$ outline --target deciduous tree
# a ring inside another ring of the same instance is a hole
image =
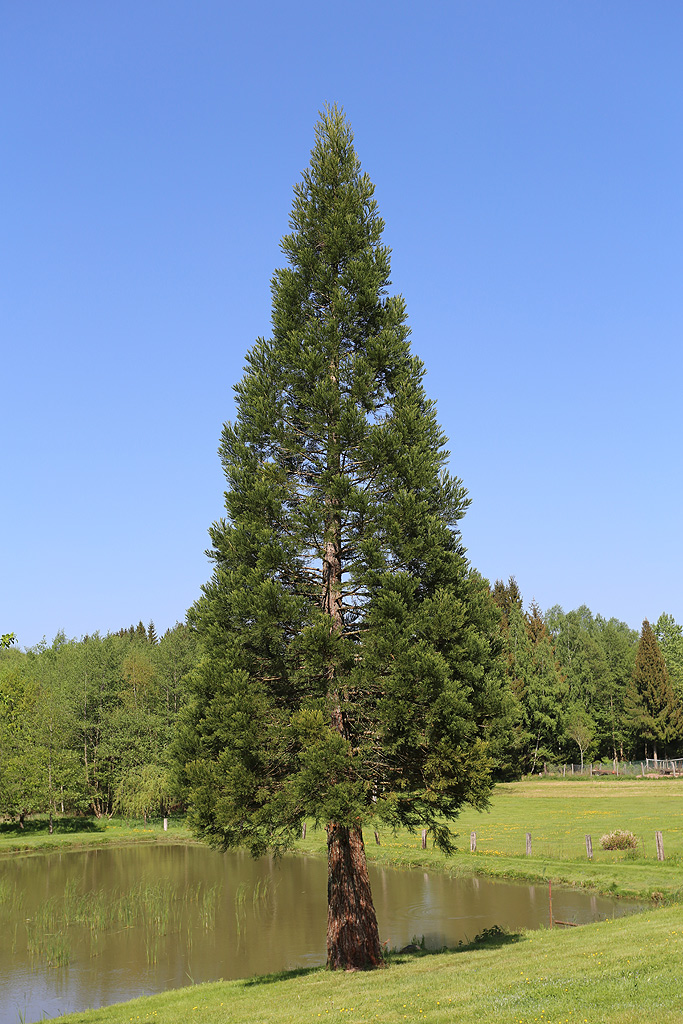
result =
[[[653,630],[666,665],[674,689],[680,702],[683,700],[683,627],[675,621],[672,615],[663,612],[654,625]]]
[[[580,762],[582,771],[584,764],[584,756],[590,751],[595,735],[595,726],[589,715],[584,708],[575,705],[569,709],[565,722],[565,735],[578,746],[580,751]]]

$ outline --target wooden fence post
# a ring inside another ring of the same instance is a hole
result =
[[[470,837],[470,848],[471,852],[476,852],[477,845],[476,832],[472,831]]]
[[[302,828],[302,839],[306,839],[306,834],[307,826],[306,822],[304,822]]]
[[[590,835],[585,835],[586,847],[587,858],[592,861],[593,854],[592,843],[592,839]]]
[[[427,845],[427,830],[423,828],[421,835],[421,839],[422,849],[426,849]]]
[[[658,861],[664,861],[663,837],[661,831],[656,831],[655,835],[657,854]]]
[[[532,853],[532,841],[531,834],[527,832],[526,835],[526,855],[531,857]]]

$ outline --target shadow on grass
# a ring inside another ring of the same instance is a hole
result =
[[[440,949],[427,949],[422,945],[413,943],[401,950],[386,951],[385,956],[385,966],[389,967],[402,964],[418,958],[447,954],[452,954],[481,949],[497,949],[507,945],[521,941],[524,936],[520,933],[510,933],[495,925],[476,936],[472,941],[460,943],[454,948],[444,947]],[[324,971],[324,967],[318,967],[299,968],[250,977],[242,981],[242,986],[246,988],[261,985],[275,983]]]
[[[246,988],[258,985],[269,984],[305,976],[322,971],[323,966],[316,966],[318,967],[298,968],[262,975],[254,976],[243,980],[242,985]]]
[[[95,819],[76,817],[55,818],[53,824],[53,835],[66,834],[91,833],[103,831],[102,825]],[[0,836],[10,836],[26,838],[30,836],[49,835],[49,820],[40,818],[25,820],[23,829],[17,822],[4,823],[0,824]]]
[[[387,964],[401,964],[413,959],[435,955],[454,954],[483,949],[497,949],[510,944],[522,941],[523,937],[521,933],[509,932],[495,925],[474,936],[474,939],[458,943],[457,947],[444,947],[437,949],[425,949],[424,944],[424,938],[418,943],[414,941],[403,949],[388,951],[386,955]]]

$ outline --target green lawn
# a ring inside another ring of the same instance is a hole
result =
[[[192,842],[193,838],[181,817],[170,819],[168,831],[164,831],[162,819],[156,819],[145,824],[141,821],[132,821],[120,818],[79,818],[75,817],[55,818],[53,835],[49,835],[47,818],[41,815],[27,820],[23,830],[13,823],[0,823],[0,857],[4,854],[53,852],[66,849],[82,849],[105,845],[165,842]]]

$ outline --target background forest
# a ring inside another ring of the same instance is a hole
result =
[[[187,695],[187,680],[202,654],[191,624],[178,624],[158,639],[152,622],[116,632],[68,640],[63,634],[26,651],[15,648],[0,650],[0,815],[20,821],[32,813],[75,813],[145,817],[182,806],[183,793],[174,773],[174,738]],[[500,780],[540,770],[544,763],[583,762],[588,759],[622,760],[683,755],[683,628],[665,613],[652,625],[644,621],[640,635],[621,621],[593,614],[585,605],[566,613],[557,605],[543,612],[533,601],[527,609],[513,577],[489,589],[491,645],[507,696],[500,718],[490,723],[489,744]]]

